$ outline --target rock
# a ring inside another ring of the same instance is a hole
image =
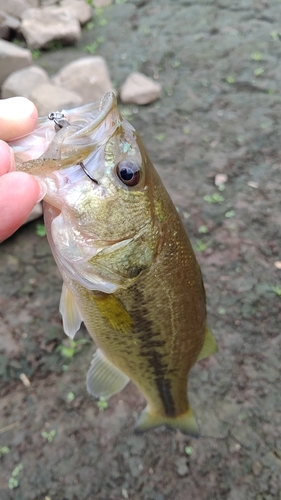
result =
[[[7,98],[17,96],[21,96],[29,98],[31,92],[35,88],[44,83],[50,83],[49,77],[45,70],[44,70],[38,66],[34,65],[17,71],[16,71],[9,75],[2,85],[2,98]]]
[[[113,0],[92,0],[93,4],[93,6],[98,8],[108,6],[112,4],[113,2]]]
[[[32,56],[30,50],[19,47],[12,43],[0,39],[0,87],[4,81],[10,74],[19,69],[21,69],[31,65],[32,63]]]
[[[176,460],[177,473],[180,477],[184,477],[185,476],[189,473],[189,469],[187,465],[187,462],[186,457],[181,457]]]
[[[69,108],[76,107],[82,104],[82,100],[80,96],[76,93],[65,89],[61,87],[49,83],[45,83],[35,88],[30,94],[29,98],[33,101],[37,108],[40,116],[49,114],[50,112],[64,109],[65,108]]]
[[[72,17],[76,18],[79,22],[82,26],[83,25],[91,19],[92,15],[92,11],[91,7],[87,1],[83,0],[63,0],[60,4],[61,7],[65,8],[71,13]]]
[[[161,85],[150,78],[138,72],[133,72],[135,73],[130,74],[122,86],[120,90],[120,97],[123,103],[133,103],[142,105],[150,103],[154,101],[160,97],[161,91]]]
[[[83,102],[84,104],[98,100],[108,91],[115,91],[112,85],[109,74],[106,62],[104,58],[100,56],[90,56],[88,57],[82,58],[70,63],[65,66],[57,73],[53,79],[54,84],[64,87],[66,89],[77,92],[82,96]]]
[[[0,11],[0,38],[8,40],[10,36],[10,30],[6,22],[6,13],[3,12],[5,11]]]
[[[20,19],[22,15],[27,9],[39,7],[40,3],[39,0],[1,0],[1,10],[2,10],[7,13]]]
[[[28,217],[25,221],[24,224],[25,224],[42,216],[43,212],[43,210],[42,203],[37,203],[32,210],[32,211]]]
[[[81,36],[81,30],[79,21],[73,17],[68,8],[65,8],[53,6],[48,6],[38,9],[29,9],[22,15],[21,31],[28,45],[32,49],[36,49],[49,46],[48,45],[51,41],[58,40],[65,44],[71,44],[77,42]]]

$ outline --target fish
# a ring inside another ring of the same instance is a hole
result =
[[[95,397],[107,399],[123,389],[131,380],[146,399],[147,404],[136,423],[135,430],[139,432],[162,426],[193,436],[199,436],[198,422],[188,400],[188,373],[196,362],[217,352],[217,344],[206,322],[206,300],[201,271],[183,224],[174,205],[133,126],[119,112],[115,95],[108,92],[100,101],[73,109],[54,113],[40,119],[34,133],[10,143],[16,154],[16,169],[30,173],[45,183],[47,190],[44,201],[44,217],[48,240],[63,280],[62,292],[59,306],[65,333],[73,339],[83,321],[97,347],[86,377],[87,391]]]

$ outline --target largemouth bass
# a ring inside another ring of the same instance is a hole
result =
[[[184,434],[198,435],[198,426],[187,396],[187,382],[188,374],[194,363],[217,350],[216,343],[206,324],[205,292],[200,269],[180,218],[171,200],[133,127],[120,115],[114,94],[108,92],[101,101],[72,110],[52,114],[40,120],[34,133],[11,144],[16,153],[17,169],[28,172],[47,184],[44,213],[47,235],[54,257],[62,275],[63,281],[60,309],[66,334],[73,338],[83,321],[98,347],[88,371],[86,382],[89,393],[96,397],[108,398],[122,389],[131,379],[146,398],[147,404],[136,425],[136,430],[141,431],[162,425],[180,429]]]

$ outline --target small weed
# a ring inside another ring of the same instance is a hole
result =
[[[127,0],[115,0],[115,3],[118,4],[123,4],[127,2]]]
[[[155,139],[159,142],[163,142],[165,138],[165,134],[163,133],[155,135]]]
[[[9,453],[10,449],[6,446],[1,446],[0,449],[0,458],[5,455]]]
[[[104,38],[102,37],[98,37],[92,44],[85,46],[85,50],[90,53],[93,54],[95,54],[96,51],[100,45],[104,40]]]
[[[230,77],[229,75],[226,79],[227,83],[232,84],[235,82],[235,78],[234,77],[230,75]]]
[[[193,447],[189,446],[188,446],[186,447],[185,448],[185,453],[190,456],[193,452]]]
[[[40,55],[41,55],[41,51],[39,50],[33,50],[32,53],[32,57],[34,61],[39,59]]]
[[[18,481],[17,477],[21,471],[22,471],[23,467],[22,463],[21,463],[17,465],[12,472],[11,476],[8,483],[9,489],[13,489],[17,488],[19,484],[19,479]]]
[[[279,38],[279,33],[276,31],[271,31],[270,34],[274,41],[277,41]]]
[[[270,290],[276,294],[277,296],[281,298],[281,288],[278,286],[270,286]]]
[[[208,229],[207,227],[203,225],[204,226],[200,226],[198,230],[200,234],[204,234],[208,233]]]
[[[99,26],[104,26],[108,24],[108,22],[104,17],[103,15],[104,9],[100,7],[95,10],[95,12]]]
[[[107,410],[108,404],[108,403],[104,397],[100,397],[98,403],[97,401],[97,405],[98,407],[100,412],[103,412],[106,408]]]
[[[69,339],[69,345],[61,345],[57,347],[56,351],[60,353],[63,357],[70,359],[72,359],[76,353],[80,351],[81,346],[87,343],[89,343],[89,340],[83,339],[76,341],[72,339]]]
[[[175,60],[174,62],[173,60],[172,67],[174,68],[178,68],[180,66],[181,62],[179,60]]]
[[[261,61],[263,58],[263,54],[259,52],[255,52],[251,54],[251,59],[255,61]]]
[[[227,212],[226,211],[225,216],[227,218],[231,218],[235,216],[235,211],[233,210],[231,210]]]
[[[211,195],[206,195],[204,196],[204,200],[208,203],[213,204],[223,202],[225,200],[224,196],[223,196],[219,193],[215,193]]]
[[[254,70],[254,74],[255,76],[259,76],[263,74],[264,72],[264,68],[262,67],[258,67],[260,68],[257,68]]]
[[[41,434],[41,436],[45,439],[50,443],[52,442],[56,434],[56,430],[50,430],[52,431],[48,432],[43,431]]]
[[[206,242],[206,243],[201,240],[196,240],[196,245],[194,246],[194,250],[197,252],[203,252],[211,245],[211,241]]]
[[[190,127],[186,126],[183,128],[183,130],[184,134],[188,135],[190,132]]]
[[[218,313],[221,315],[225,315],[227,311],[226,310],[225,308],[221,307],[218,308]]]
[[[139,29],[139,30],[144,36],[148,36],[150,34],[150,30],[149,27],[145,26],[141,26]]]
[[[63,47],[62,43],[58,40],[54,40],[50,42],[48,46],[48,50],[51,52],[54,52],[62,49]]]
[[[93,29],[95,25],[93,21],[89,21],[86,25],[86,27],[85,25],[87,31],[89,31]]]
[[[44,224],[37,224],[36,227],[36,235],[40,236],[41,237],[47,236],[46,235],[46,229]]]
[[[72,402],[74,400],[75,396],[73,392],[69,392],[67,395],[67,402]]]

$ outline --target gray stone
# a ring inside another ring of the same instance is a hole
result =
[[[106,62],[104,58],[100,56],[90,56],[88,57],[82,58],[70,63],[62,68],[54,77],[53,81],[56,85],[60,85],[66,89],[77,92],[81,95],[84,103],[88,103],[100,99],[107,91],[115,91],[112,85],[109,74]]]
[[[81,105],[82,101],[81,97],[76,93],[65,89],[56,85],[45,83],[35,88],[30,94],[29,98],[33,101],[37,108],[40,116],[49,114],[50,112],[60,110],[66,108],[76,107]]]
[[[120,90],[120,97],[123,103],[133,103],[141,105],[147,104],[152,102],[156,100],[160,97],[161,91],[161,85],[150,78],[138,72],[133,72],[135,73],[130,74],[122,86]]]
[[[36,49],[49,46],[48,45],[51,41],[58,40],[65,44],[71,44],[77,42],[81,36],[81,30],[79,21],[69,12],[68,8],[65,8],[53,6],[49,6],[38,9],[29,9],[23,14],[22,18],[21,29],[22,33],[25,38],[28,45],[31,49]]]
[[[92,15],[92,11],[91,7],[87,1],[83,0],[63,0],[60,4],[60,6],[67,9],[73,17],[77,19],[81,25],[85,24],[87,22],[91,19]]]
[[[39,0],[1,0],[1,10],[2,10],[8,14],[9,14],[18,18],[22,17],[21,16],[27,9],[39,7],[40,3]]]
[[[32,64],[32,56],[30,50],[19,47],[12,43],[0,39],[0,85],[2,85],[3,81],[12,73],[17,70],[24,68]]]
[[[34,65],[17,71],[16,71],[9,75],[2,85],[2,98],[7,98],[17,96],[21,96],[29,98],[31,92],[35,88],[44,83],[50,83],[49,77],[45,70],[44,70],[38,66]]]

